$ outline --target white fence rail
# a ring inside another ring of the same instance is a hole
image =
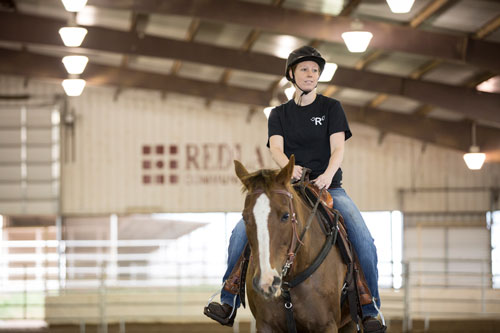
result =
[[[2,241],[0,265],[0,319],[43,319],[50,323],[97,324],[103,327],[110,323],[141,322],[181,320],[197,321],[206,320],[200,313],[209,295],[219,287],[225,264],[223,257],[209,263],[198,259],[192,259],[189,252],[172,258],[165,255],[175,243],[163,240],[134,240],[117,242],[101,241]],[[411,331],[413,319],[430,321],[434,318],[470,317],[481,318],[500,318],[500,290],[492,288],[491,263],[486,260],[442,260],[430,258],[404,262],[403,287],[399,290],[381,289],[382,310],[387,318],[402,318],[404,331]],[[247,310],[239,312],[238,320],[250,320],[251,314]]]

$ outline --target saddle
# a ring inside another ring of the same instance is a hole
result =
[[[348,267],[348,271],[345,280],[345,289],[342,293],[342,304],[347,298],[351,304],[354,300],[353,297],[357,298],[355,307],[361,312],[361,305],[372,304],[372,296],[367,285],[365,277],[361,269],[356,253],[349,240],[343,218],[338,211],[333,208],[333,200],[330,194],[326,191],[320,192],[316,186],[309,182],[306,171],[301,180],[292,185],[299,196],[308,206],[312,208],[318,199],[319,194],[321,193],[320,204],[318,208],[319,215],[323,232],[327,235],[334,227],[335,216],[339,216],[338,221],[339,236],[337,244],[344,262]],[[239,295],[241,303],[245,308],[245,281],[247,269],[251,254],[249,245],[247,244],[229,277],[224,284],[224,289],[234,295]]]

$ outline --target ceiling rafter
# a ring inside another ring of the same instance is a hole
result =
[[[349,0],[342,10],[339,14],[339,16],[342,16],[347,17],[351,15],[353,11],[355,11],[361,2],[361,0]]]
[[[413,28],[416,28],[438,12],[450,6],[451,4],[456,3],[456,0],[435,0],[431,2],[414,17],[407,25]],[[415,79],[419,79],[426,73],[437,67],[441,63],[440,61],[432,60],[420,68],[414,71],[410,76]],[[385,53],[378,50],[378,53],[375,52],[372,56],[367,58],[365,62],[363,62],[363,58],[356,67],[358,69],[366,68],[366,66],[380,58]],[[426,116],[433,110],[433,106],[429,105],[425,105],[415,111],[415,115]],[[373,100],[366,105],[375,107],[374,103],[379,102],[381,96],[383,101],[389,96],[382,94],[373,99]],[[425,108],[425,113],[419,112]]]
[[[149,15],[141,13],[133,13],[132,16],[131,25],[129,31],[140,39],[144,38],[145,34],[145,29],[147,24],[149,20]],[[124,54],[120,66],[122,68],[127,68],[129,64],[136,60],[137,56],[128,54]],[[123,90],[123,86],[118,86],[114,96],[115,101],[119,96]]]
[[[266,106],[270,97],[269,93],[253,89],[230,87],[219,84],[181,78],[177,76],[167,75],[128,69],[120,69],[116,67],[90,64],[82,76],[90,85],[103,86],[115,86],[122,85],[128,88],[138,88],[172,92],[212,99],[258,106]],[[465,151],[469,148],[469,132],[471,128],[469,122],[450,122],[389,112],[367,107],[354,106],[344,102],[344,107],[350,120],[379,128],[383,131],[397,134],[449,148]],[[9,74],[17,74],[21,72],[30,77],[60,79],[66,77],[66,72],[59,58],[12,50],[0,49],[0,73]],[[500,129],[478,125],[477,130],[477,142],[485,152],[493,151],[492,156],[500,155]]]
[[[497,16],[487,23],[477,31],[474,33],[474,37],[478,39],[483,39],[495,31],[499,28],[500,28],[500,15],[497,15]]]
[[[272,32],[339,43],[343,43],[341,33],[348,30],[353,22],[352,18],[320,14],[285,8],[280,8],[267,5],[242,1],[196,0],[172,0],[159,2],[155,0],[129,1],[120,2],[109,0],[89,0],[89,4],[99,7],[134,10],[149,13],[191,16],[204,19],[249,26]],[[371,47],[389,50],[420,54],[433,57],[462,62],[494,70],[500,70],[500,44],[474,39],[469,37],[421,30],[406,26],[402,26],[384,22],[363,20],[365,29],[372,32],[374,36],[371,42]]]
[[[193,41],[199,29],[201,22],[201,20],[194,18],[191,22],[187,30],[186,36],[185,39],[186,41],[191,42]],[[180,60],[176,60],[173,64],[171,70],[171,74],[173,75],[177,75],[182,65],[182,61]]]
[[[286,60],[274,56],[252,52],[247,52],[207,44],[148,36],[140,39],[125,32],[96,27],[88,27],[89,33],[82,45],[82,50],[88,49],[123,54],[129,54],[174,59],[179,59],[209,65],[274,75],[282,78]],[[472,89],[406,78],[360,70],[339,67],[335,75],[329,84],[337,86],[402,96],[449,109],[469,117],[500,122],[500,115],[497,108],[500,103],[500,94],[480,93]],[[25,43],[33,43],[59,46],[63,45],[57,33],[58,29],[66,23],[63,21],[13,13],[0,13],[0,40],[4,40]]]
[[[456,3],[456,0],[435,0],[431,2],[416,15],[413,17],[409,23],[409,27],[415,28],[423,24],[427,20],[431,17],[435,15],[440,11]]]
[[[422,117],[419,115],[410,114],[410,115],[392,112],[383,111],[375,108],[355,106],[347,104],[342,104],[348,115],[350,121],[360,122],[377,128],[384,132],[395,133],[404,136],[415,138],[424,142],[438,145],[462,151],[468,151],[470,144],[470,135],[471,129],[470,122],[466,121],[458,122],[452,122]],[[492,152],[491,156],[498,156],[500,145],[500,141],[495,142],[498,129],[484,126],[477,126],[477,143],[481,146],[481,150],[485,152]],[[500,161],[498,158],[496,162]]]
[[[126,88],[139,88],[173,92],[207,98],[252,105],[266,105],[271,97],[269,93],[253,89],[216,85],[212,83],[182,78],[175,76],[116,67],[89,63],[81,77],[86,80],[89,85],[97,85],[122,86]],[[24,75],[36,78],[61,79],[66,78],[67,74],[59,57],[54,57],[19,51],[0,49],[0,72],[4,74],[17,75]]]

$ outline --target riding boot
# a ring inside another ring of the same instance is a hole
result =
[[[222,325],[232,327],[234,322],[235,316],[236,318],[237,309],[235,308],[233,313],[233,307],[227,304],[223,303],[222,305],[216,302],[212,302],[204,308],[204,314],[218,322]]]
[[[373,317],[366,317],[363,319],[363,323],[364,333],[382,333],[386,332],[387,327],[384,325],[377,319]]]

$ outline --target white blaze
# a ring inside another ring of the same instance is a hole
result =
[[[268,226],[268,218],[271,210],[270,207],[270,201],[266,194],[262,194],[257,199],[253,209],[254,218],[255,218],[257,230],[257,235],[259,251],[259,258],[261,273],[261,278],[269,274],[272,270],[270,264],[270,240]]]

